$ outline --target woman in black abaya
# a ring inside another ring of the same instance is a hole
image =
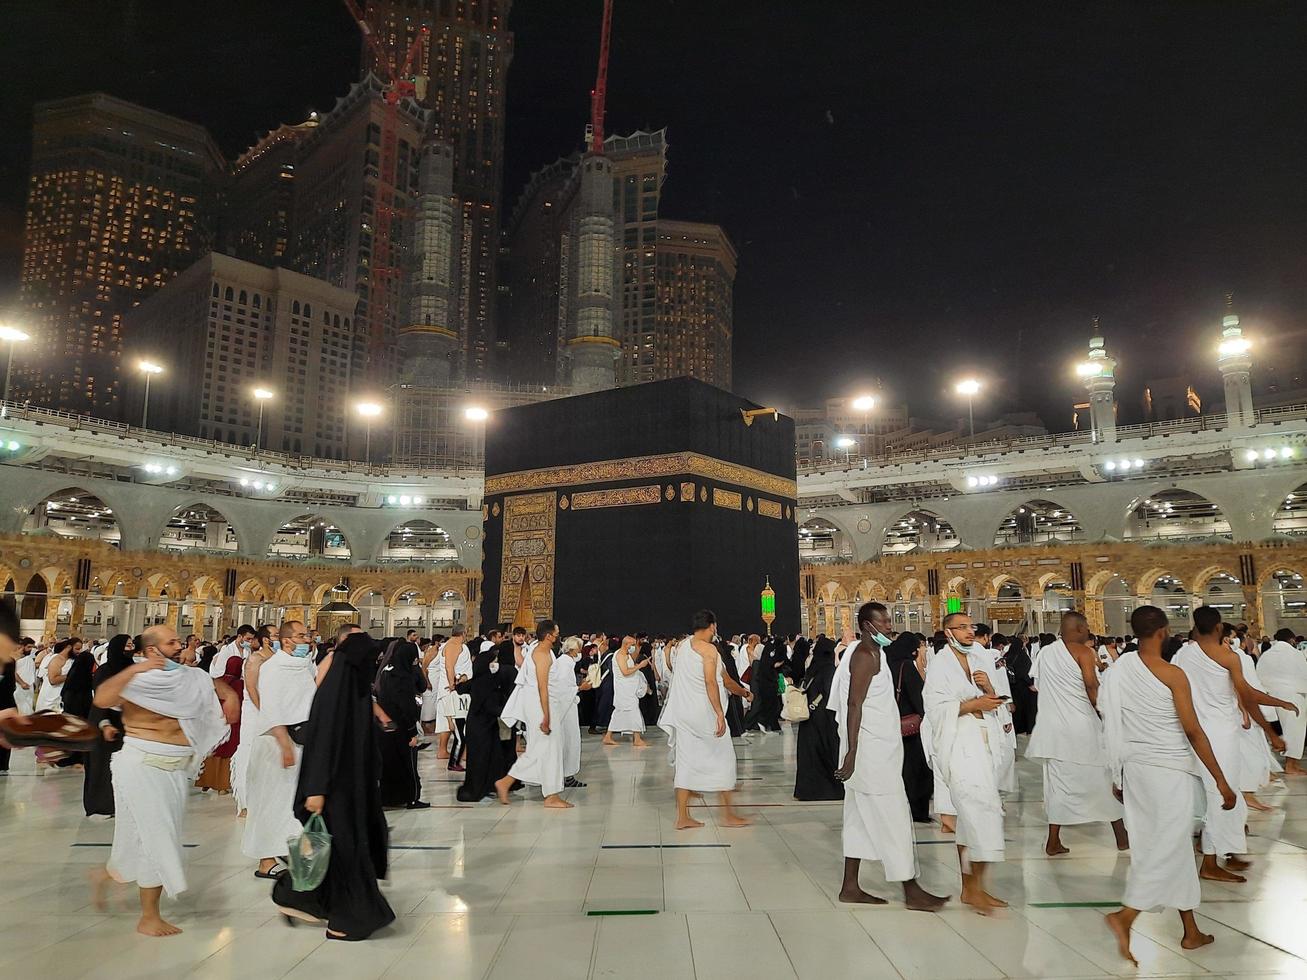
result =
[[[83,800],[86,815],[114,816],[115,812],[110,766],[113,754],[122,747],[123,724],[121,710],[100,708],[92,704],[88,721],[97,731],[100,737],[85,756]],[[95,672],[92,683],[96,689],[107,680],[132,664],[135,647],[131,637],[126,634],[119,634],[110,639],[105,661]]]
[[[646,694],[640,698],[638,703],[642,718],[647,726],[652,727],[656,726],[661,713],[658,694],[658,681],[653,665],[653,648],[651,643],[642,638],[640,645],[640,659],[645,660],[645,666],[640,670],[646,681]]]
[[[900,718],[911,715],[924,716],[923,690],[924,686],[925,638],[911,632],[902,632],[885,650],[885,663],[895,690]],[[902,772],[905,789],[914,822],[930,823],[929,806],[934,790],[934,778],[925,755],[919,731],[911,735],[903,735],[903,757]]]
[[[829,709],[830,688],[836,668],[833,641],[822,636],[817,642],[804,674],[804,688],[808,703],[809,718],[797,724],[796,769],[794,799],[807,801],[824,800],[843,800],[845,787],[833,776],[840,765],[838,728],[835,713]]]
[[[393,730],[383,730],[380,735],[381,757],[380,799],[382,806],[418,809],[428,806],[421,801],[421,786],[418,774],[416,745],[420,711],[419,699],[426,686],[425,676],[417,668],[418,650],[414,643],[399,640],[393,646],[377,678],[377,703],[393,723]]]
[[[778,683],[778,665],[783,662],[783,652],[778,656],[778,637],[769,637],[763,644],[761,653],[753,663],[750,686],[753,697],[750,708],[743,721],[744,730],[748,731],[759,728],[765,731],[780,732],[781,701]]]
[[[1009,677],[1014,713],[1013,720],[1016,734],[1027,734],[1032,731],[1037,713],[1037,695],[1031,688],[1033,681],[1030,675],[1031,659],[1027,648],[1020,637],[1016,636],[1012,638],[1005,655],[1006,667]]]
[[[351,633],[336,647],[320,680],[305,731],[305,744],[296,794],[296,817],[304,823],[311,813],[321,813],[332,838],[332,851],[325,879],[318,888],[305,892],[295,892],[290,875],[281,875],[273,887],[272,900],[289,917],[327,920],[327,939],[356,941],[366,939],[396,918],[376,882],[387,874],[388,830],[378,794],[379,771],[378,728],[373,715],[372,689],[378,646],[366,633]]]
[[[473,673],[466,686],[471,698],[465,728],[467,750],[464,781],[455,794],[460,802],[478,802],[494,793],[493,782],[506,773],[513,761],[503,764],[504,744],[500,738],[499,719],[505,700],[501,695],[498,675],[502,670],[500,655],[503,644],[487,648],[473,656]],[[510,641],[509,654],[511,663],[512,650]]]

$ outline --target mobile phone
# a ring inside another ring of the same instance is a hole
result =
[[[1004,702],[1011,700],[1009,695],[996,695],[997,699]]]

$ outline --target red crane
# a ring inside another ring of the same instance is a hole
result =
[[[588,134],[589,152],[602,156],[604,145],[604,123],[613,0],[604,0],[599,56],[596,81],[591,93],[591,120]]]
[[[412,70],[419,53],[429,34],[428,26],[419,27],[402,63],[398,66],[379,39],[357,0],[344,0],[345,5],[356,22],[374,61],[374,71],[381,81],[384,106],[380,137],[378,179],[375,197],[375,217],[371,257],[368,296],[368,313],[369,327],[368,352],[370,368],[377,363],[385,346],[385,326],[390,310],[391,286],[401,278],[401,270],[393,261],[392,225],[395,217],[406,213],[404,208],[396,206],[397,184],[398,103],[404,98],[414,98],[419,94]],[[407,194],[408,186],[401,188]]]

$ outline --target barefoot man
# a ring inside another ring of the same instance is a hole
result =
[[[239,705],[233,691],[201,670],[182,666],[177,660],[183,645],[172,627],[161,625],[148,628],[142,635],[143,660],[107,679],[94,693],[96,707],[122,709],[124,741],[111,763],[116,814],[113,842],[108,863],[97,884],[101,889],[107,879],[138,884],[141,912],[136,931],[148,936],[176,935],[183,930],[160,917],[161,892],[174,896],[186,889],[180,835],[186,800],[201,763],[228,735],[228,722],[238,717]]]
[[[1239,786],[1242,780],[1241,744],[1245,714],[1264,729],[1274,750],[1283,751],[1284,743],[1265,720],[1257,706],[1264,704],[1294,712],[1294,706],[1253,689],[1245,680],[1237,654],[1222,642],[1222,621],[1219,611],[1207,605],[1193,611],[1195,641],[1184,645],[1171,662],[1187,675],[1197,716],[1209,740],[1217,762],[1230,785]],[[1212,773],[1203,770],[1201,774],[1207,799],[1201,841],[1203,855],[1200,878],[1236,883],[1247,881],[1239,872],[1247,869],[1251,862],[1236,856],[1247,853],[1245,825],[1248,811],[1245,800],[1239,796],[1233,809],[1224,809],[1221,794]],[[1227,867],[1219,866],[1220,856],[1228,856]]]
[[[1061,618],[1060,639],[1041,651],[1040,710],[1026,753],[1028,759],[1042,761],[1045,808],[1049,824],[1045,852],[1052,856],[1069,853],[1060,838],[1061,826],[1110,821],[1119,851],[1129,848],[1121,804],[1113,797],[1111,780],[1102,746],[1102,723],[1096,710],[1100,679],[1097,656],[1088,643],[1090,636],[1087,620],[1081,612],[1065,612]]]
[[[1293,776],[1307,775],[1302,763],[1307,735],[1307,656],[1294,646],[1294,632],[1288,628],[1276,632],[1273,643],[1261,656],[1257,664],[1258,673],[1269,694],[1294,704],[1296,711],[1277,709],[1285,743],[1285,774]]]
[[[1105,674],[1101,698],[1108,754],[1116,790],[1123,795],[1126,826],[1134,843],[1122,910],[1106,916],[1124,958],[1137,965],[1129,947],[1131,926],[1141,911],[1178,910],[1183,926],[1182,947],[1190,950],[1213,942],[1213,936],[1200,933],[1193,913],[1200,900],[1200,884],[1193,860],[1188,802],[1197,790],[1195,755],[1213,781],[1223,811],[1233,810],[1237,798],[1221,769],[1196,715],[1187,674],[1161,657],[1169,634],[1167,615],[1155,606],[1141,606],[1131,615],[1131,628],[1138,640],[1139,650],[1122,654]]]
[[[890,645],[891,622],[886,605],[869,601],[857,611],[861,636],[856,646],[845,651],[832,682],[828,708],[836,713],[843,763],[834,776],[844,784],[843,829],[844,876],[839,898],[844,903],[885,904],[885,900],[861,890],[858,871],[862,860],[880,861],[887,881],[902,882],[905,903],[910,910],[937,911],[948,899],[929,894],[918,883],[912,817],[902,776],[903,748],[899,711],[889,671],[883,668],[883,647]]]
[[[723,686],[724,668],[713,640],[716,633],[716,619],[710,610],[700,610],[692,617],[692,634],[682,642],[675,655],[676,666],[667,700],[658,723],[668,736],[669,760],[673,766],[677,809],[676,830],[702,827],[703,823],[690,817],[688,806],[692,795],[715,792],[720,794],[721,811],[718,822],[724,827],[744,827],[750,822],[733,811],[731,796],[737,783],[736,760],[733,743],[728,734],[724,708],[726,696]]]
[[[546,808],[566,809],[574,806],[561,797],[566,778],[565,765],[566,736],[561,728],[569,705],[560,701],[560,697],[574,704],[576,687],[560,691],[557,683],[551,684],[551,671],[554,666],[553,647],[559,636],[559,627],[551,621],[545,619],[536,627],[537,644],[524,661],[518,676],[515,689],[501,715],[506,724],[524,723],[526,732],[526,752],[517,758],[509,773],[494,783],[500,804],[509,805],[508,793],[515,780],[540,786]]]
[[[1006,703],[996,695],[984,670],[975,669],[969,655],[974,644],[973,624],[966,613],[949,613],[942,625],[948,643],[928,664],[923,694],[926,715],[922,730],[924,744],[929,744],[929,758],[939,786],[942,781],[957,813],[956,838],[962,877],[961,901],[984,914],[1008,904],[986,892],[984,874],[987,863],[1004,860],[1005,842],[1000,786],[1012,759],[997,711]]]

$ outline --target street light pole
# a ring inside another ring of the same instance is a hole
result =
[[[9,401],[12,367],[16,343],[31,339],[28,334],[16,328],[5,326],[0,326],[0,340],[6,341],[9,347],[3,393],[3,401],[7,403]]]
[[[145,374],[145,383],[141,429],[148,428],[148,406],[151,380],[153,375],[162,373],[163,367],[156,363],[141,359],[138,363],[138,369]]]
[[[355,409],[360,416],[364,418],[365,428],[365,463],[371,464],[370,448],[370,433],[373,419],[379,417],[383,410],[383,404],[365,401],[356,404]]]
[[[252,393],[258,403],[259,408],[255,442],[253,448],[256,456],[260,448],[262,437],[262,427],[264,411],[264,403],[269,399],[274,398],[274,393],[270,390],[261,387],[253,389]]]
[[[958,382],[955,386],[955,392],[966,397],[968,401],[968,411],[970,440],[974,442],[974,397],[981,391],[981,383],[972,377]]]

